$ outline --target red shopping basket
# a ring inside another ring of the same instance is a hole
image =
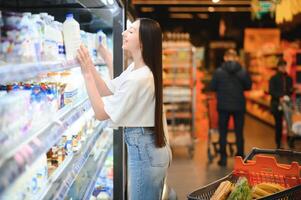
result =
[[[216,94],[214,93],[207,93],[206,103],[207,107],[208,119],[209,126],[208,135],[208,143],[207,148],[208,160],[210,164],[213,160],[218,154],[219,150],[219,144],[218,140],[219,136],[218,131],[218,120],[217,103]],[[227,139],[227,147],[229,150],[230,156],[233,156],[235,151],[234,145],[235,145],[234,133],[233,128],[234,130],[234,124],[233,117],[231,117],[229,121],[228,132],[231,134],[228,134]]]
[[[218,120],[217,103],[216,94],[214,93],[208,93],[206,98],[207,104],[209,125],[209,129],[218,129]],[[234,124],[233,117],[231,117],[229,121],[229,125],[228,128],[229,130],[233,130],[234,128]]]
[[[287,160],[294,160],[300,162],[301,158],[301,153],[288,150],[272,150],[260,149],[254,148],[249,155],[245,158],[244,163],[241,158],[237,157],[235,161],[235,167],[232,173],[223,178],[212,183],[195,191],[188,195],[188,200],[209,200],[222,181],[228,180],[235,184],[240,176],[244,176],[248,179],[250,184],[254,185],[258,183],[265,182],[277,183],[287,188],[286,190],[276,193],[272,195],[261,198],[263,200],[281,200],[285,199],[290,200],[301,200],[301,190],[300,167],[297,162],[293,162],[290,164],[278,164],[273,157],[265,156],[271,154],[278,157],[282,157]],[[251,159],[257,154],[255,161]]]

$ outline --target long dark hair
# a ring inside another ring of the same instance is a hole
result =
[[[156,145],[158,147],[162,147],[166,145],[165,140],[163,124],[163,103],[162,80],[162,32],[159,23],[151,19],[143,18],[139,19],[140,23],[139,33],[140,37],[140,43],[142,46],[142,57],[145,64],[149,67],[153,74],[155,87],[155,123]]]

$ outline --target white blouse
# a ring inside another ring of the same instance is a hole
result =
[[[114,95],[103,97],[104,109],[107,114],[110,118],[111,127],[154,127],[155,123],[154,121],[155,111],[155,89],[153,75],[149,67],[145,66],[141,67],[135,70],[133,62],[121,75],[112,80],[105,80],[105,82],[108,87],[113,94]]]

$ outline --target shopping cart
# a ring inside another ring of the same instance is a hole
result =
[[[297,98],[295,103],[292,102],[291,99],[287,99],[283,101],[282,100],[281,105],[284,114],[284,118],[286,122],[287,131],[288,139],[288,144],[290,148],[294,148],[296,139],[297,140],[301,140],[301,107],[300,103]]]
[[[236,183],[240,175],[241,176],[245,176],[248,180],[248,182],[252,185],[268,180],[268,182],[277,183],[290,188],[285,190],[266,197],[260,198],[260,200],[301,200],[301,189],[300,168],[299,164],[295,162],[291,164],[290,169],[288,166],[290,165],[281,164],[277,164],[275,161],[276,158],[277,162],[284,162],[289,164],[294,161],[301,163],[301,153],[289,150],[272,150],[253,148],[249,155],[247,155],[243,162],[240,157],[236,157],[235,164],[239,163],[238,164],[231,174],[197,190],[188,195],[188,200],[209,200],[217,189],[221,182],[228,180],[232,182],[232,183]],[[275,160],[270,158],[266,161],[259,163],[258,158],[256,161],[252,160],[253,157],[260,155],[273,155],[275,156]],[[249,166],[244,163],[252,163],[256,163],[252,170]],[[274,160],[275,163],[271,163],[271,160]],[[290,172],[294,170],[294,175]],[[258,167],[256,164],[258,160]]]
[[[217,102],[216,95],[213,93],[208,93],[207,96],[206,101],[208,121],[209,125],[208,134],[208,143],[207,148],[208,160],[210,164],[214,158],[217,157],[219,150],[219,142],[218,121]],[[234,155],[235,147],[234,149],[235,143],[235,135],[233,129],[234,125],[232,117],[230,119],[227,137],[227,149],[228,155],[232,156]]]

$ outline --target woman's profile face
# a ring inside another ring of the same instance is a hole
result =
[[[122,46],[123,50],[126,50],[132,53],[138,50],[138,49],[141,50],[140,40],[139,38],[139,34],[140,20],[136,21],[122,33],[123,39],[123,44]]]

